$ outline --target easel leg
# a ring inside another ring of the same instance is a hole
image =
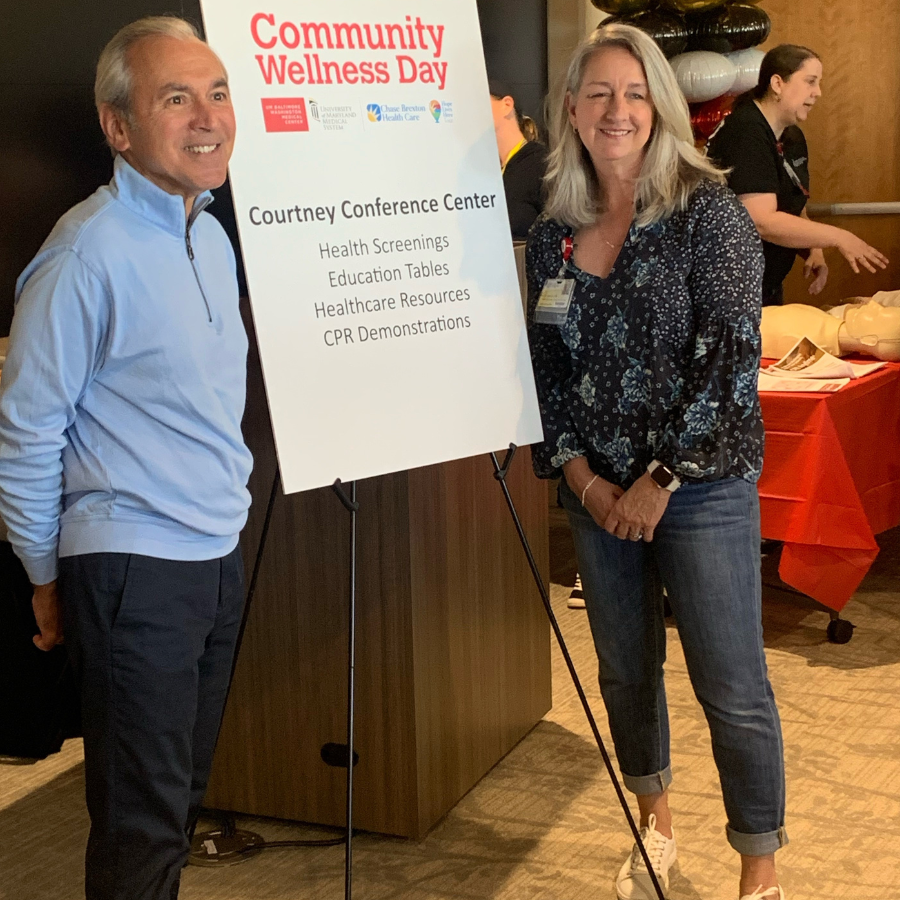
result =
[[[494,476],[499,482],[544,605],[551,626],[571,677],[619,801],[625,814],[628,824],[637,844],[659,900],[665,900],[665,895],[653,869],[626,798],[603,741],[552,607],[548,591],[545,586],[507,485],[506,478],[517,447],[511,444],[502,465],[498,461],[496,453],[490,454],[494,470]]]
[[[233,659],[231,677],[229,684],[229,691],[234,678],[235,671],[252,603],[255,593],[264,553],[280,482],[280,474],[276,465],[275,472],[266,511],[250,581],[249,583]]]
[[[258,834],[240,829],[235,829],[226,827],[200,835],[208,840],[200,841],[199,845],[206,848],[205,855],[192,851],[189,859],[198,865],[228,864],[236,858],[249,859],[253,854],[252,847],[263,844],[263,839]],[[276,465],[265,516],[243,609],[234,652],[225,706],[233,684],[240,651],[255,593],[280,482],[280,473]],[[193,846],[197,821],[189,822],[189,838]],[[220,721],[219,734],[223,725]]]
[[[350,569],[350,589],[348,641],[348,697],[347,720],[347,754],[346,758],[347,772],[345,872],[345,900],[352,900],[352,835],[353,796],[355,683],[355,640],[356,618],[357,552],[357,515],[359,507],[357,500],[357,485],[355,481],[351,482],[349,498],[338,478],[333,485],[333,489],[351,516]]]

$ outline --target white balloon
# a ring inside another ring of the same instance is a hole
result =
[[[707,51],[691,51],[673,57],[670,61],[678,83],[688,102],[693,103],[705,102],[721,96],[730,90],[737,77],[738,71],[734,64],[725,55]]]
[[[732,62],[737,70],[737,78],[728,93],[735,95],[741,94],[756,87],[758,83],[761,63],[766,53],[756,48],[750,48],[725,54],[726,58]]]

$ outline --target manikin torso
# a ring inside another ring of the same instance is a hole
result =
[[[800,338],[806,337],[833,355],[840,356],[852,353],[863,353],[882,360],[900,361],[900,306],[884,305],[874,299],[864,303],[839,306],[828,312],[803,304],[764,307],[762,315],[761,331],[762,339],[762,353],[764,357],[779,358],[789,351]],[[896,292],[899,302],[900,292]],[[893,298],[893,293],[886,296]]]

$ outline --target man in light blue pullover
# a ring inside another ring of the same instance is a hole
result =
[[[64,637],[82,684],[87,800],[92,823],[86,859],[86,896],[91,900],[171,900],[176,896],[193,826],[206,786],[226,694],[243,601],[241,557],[237,545],[251,499],[246,487],[253,460],[242,439],[247,340],[239,313],[234,254],[224,231],[204,209],[225,177],[236,129],[226,75],[220,61],[187,23],[172,17],[136,21],[119,32],[101,54],[94,91],[102,128],[116,156],[113,181],[64,215],[19,280],[9,353],[0,382],[0,512],[33,584],[38,648],[49,649]]]

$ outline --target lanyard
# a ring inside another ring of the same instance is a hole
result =
[[[546,280],[540,295],[534,314],[534,321],[539,324],[564,325],[566,321],[576,285],[576,281],[572,278],[566,278],[566,265],[572,256],[574,248],[574,241],[570,235],[561,240],[562,262],[557,278]]]
[[[527,140],[523,138],[511,151],[504,162],[501,167],[501,173],[505,172],[505,169],[508,165],[511,160],[527,142]]]
[[[572,236],[566,236],[561,240],[562,262],[557,278],[564,278],[565,276],[566,265],[573,255],[574,243]]]
[[[808,199],[810,197],[810,193],[802,183],[796,172],[788,162],[784,155],[782,142],[778,141],[776,144],[776,148],[783,165],[789,176],[792,182],[802,193],[804,197]]]

